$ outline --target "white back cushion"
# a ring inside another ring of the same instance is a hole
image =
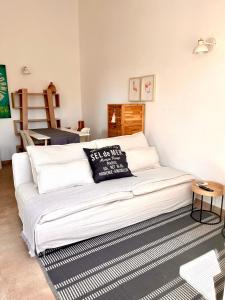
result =
[[[147,147],[149,146],[145,135],[141,132],[135,134],[122,136],[110,138],[103,139],[99,139],[95,141],[97,146],[97,148],[106,147],[104,146],[120,145],[121,149],[124,151],[137,147]]]
[[[53,164],[39,165],[37,169],[36,168],[37,174],[37,180],[39,193],[41,194],[54,191],[65,188],[92,183],[94,182],[92,176],[92,172],[89,163],[87,159],[82,159],[84,160],[79,160],[65,163],[61,164]]]
[[[159,157],[155,147],[139,147],[134,149],[126,150],[126,152],[127,160],[129,169],[133,172],[140,170],[154,168],[160,167],[159,161]]]
[[[86,159],[86,156],[82,148],[98,148],[115,145],[120,145],[121,149],[125,151],[138,147],[143,148],[148,148],[149,146],[145,136],[142,132],[131,135],[122,136],[111,138],[101,139],[89,142],[82,143],[78,143],[63,145],[41,146],[28,146],[27,150],[30,160],[33,177],[34,182],[37,186],[38,182],[37,175],[37,170],[40,166],[50,164],[63,164],[77,160]],[[144,163],[139,163],[139,167],[137,166],[133,169],[140,169]],[[133,154],[135,153],[129,155],[132,156],[139,155],[141,154]],[[135,159],[131,159],[132,162]],[[148,166],[150,163],[148,161]],[[133,162],[130,163],[133,164]]]
[[[86,156],[83,150],[84,147],[89,148],[96,148],[96,144],[95,141],[91,141],[93,142],[77,143],[70,144],[64,145],[40,146],[28,146],[27,149],[28,154],[30,159],[33,177],[34,183],[37,184],[37,168],[42,165],[64,163],[76,160],[86,159]]]

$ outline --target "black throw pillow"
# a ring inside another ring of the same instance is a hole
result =
[[[122,151],[119,145],[115,145],[113,146],[105,147],[97,149],[93,149],[83,148],[83,149],[86,154],[90,164],[93,174],[94,183],[98,183],[102,181],[120,178],[133,176],[131,172],[128,167],[128,164],[126,158],[126,153]]]

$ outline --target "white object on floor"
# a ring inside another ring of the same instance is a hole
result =
[[[214,282],[214,276],[218,275],[221,271],[217,258],[216,254],[217,253],[213,250],[185,264],[180,267],[180,276],[184,279],[193,287],[200,293],[202,294],[205,299],[210,300],[216,300],[216,294]]]

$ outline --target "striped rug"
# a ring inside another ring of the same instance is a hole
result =
[[[217,249],[221,268],[225,271],[225,258],[224,239],[221,234],[222,223],[215,225],[205,225],[194,222],[190,216],[190,206],[178,210],[107,234],[71,245],[63,248],[47,251],[46,256],[39,257],[38,259],[57,298],[63,300],[82,299],[118,300],[123,299],[127,300],[174,299],[204,299],[179,276],[179,266],[213,249]],[[220,274],[216,279],[218,294],[221,299],[224,283],[224,276]],[[204,215],[204,218],[210,220],[212,216]]]

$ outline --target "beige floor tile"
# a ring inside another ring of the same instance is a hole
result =
[[[36,259],[30,257],[25,244],[20,236],[22,225],[18,216],[18,212],[14,192],[11,166],[7,165],[0,171],[0,300],[51,300],[55,299],[53,294]]]

